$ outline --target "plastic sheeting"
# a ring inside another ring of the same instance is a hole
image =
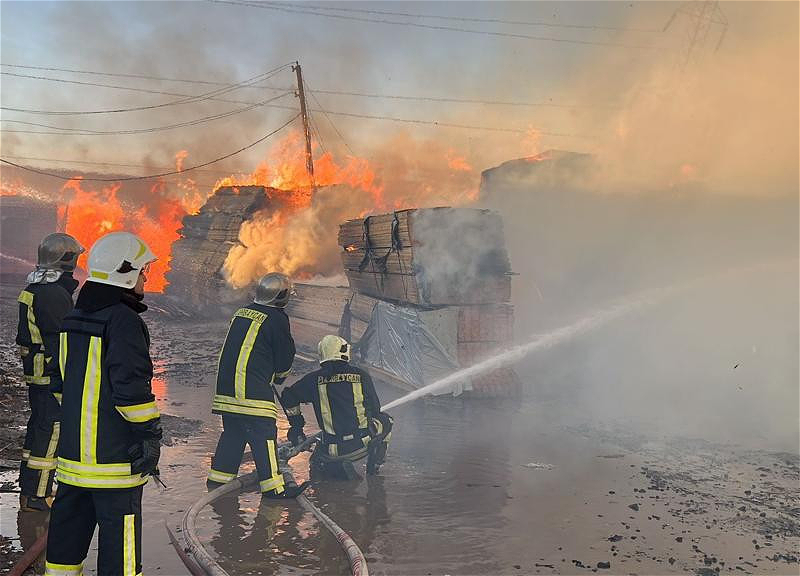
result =
[[[369,326],[357,346],[362,362],[383,370],[410,384],[415,388],[419,388],[453,372],[458,369],[457,361],[437,338],[425,319],[417,309],[395,305],[384,301],[378,301],[373,310]],[[451,392],[458,394],[466,388],[460,388]]]

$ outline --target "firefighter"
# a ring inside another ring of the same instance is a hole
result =
[[[220,436],[207,480],[209,490],[235,479],[243,456],[245,445],[249,443],[256,466],[262,496],[269,498],[294,498],[307,488],[307,484],[287,486],[279,467],[277,451],[277,409],[274,386],[282,383],[290,371],[295,353],[295,346],[290,331],[289,319],[284,310],[293,292],[293,286],[288,277],[279,273],[269,273],[258,281],[254,302],[234,313],[220,357],[212,412],[222,416],[223,430]]]
[[[366,371],[349,364],[351,345],[344,339],[335,335],[326,335],[319,343],[320,369],[306,375],[283,392],[282,401],[290,423],[288,439],[296,447],[306,439],[303,429],[305,422],[300,410],[300,403],[312,403],[319,427],[322,431],[321,443],[314,451],[311,459],[312,469],[330,477],[349,479],[357,477],[352,462],[367,457],[367,475],[375,475],[384,461],[394,420],[387,413],[383,413],[370,375]]]
[[[75,308],[63,321],[58,358],[59,374],[50,387],[61,404],[62,420],[57,469],[58,489],[51,513],[46,558],[46,575],[59,576],[80,575],[95,528],[99,524],[97,574],[133,576],[141,573],[142,490],[149,474],[157,475],[161,434],[160,414],[151,391],[153,368],[149,351],[149,332],[140,314],[148,308],[142,302],[147,271],[155,256],[140,238],[128,232],[115,232],[97,239],[90,252],[88,262],[88,278],[79,293]]]
[[[27,385],[31,413],[28,421],[20,469],[19,483],[21,488],[20,509],[24,511],[47,511],[52,501],[52,488],[56,465],[56,453],[60,429],[58,404],[49,389],[51,373],[58,364],[51,360],[58,357],[59,332],[62,320],[73,308],[72,295],[79,283],[72,277],[78,257],[85,250],[71,235],[55,232],[45,237],[39,246],[36,269],[27,277],[28,286],[19,295],[19,320],[16,342],[19,346],[22,359],[24,379]]]

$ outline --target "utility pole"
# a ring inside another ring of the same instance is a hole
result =
[[[720,6],[719,0],[693,0],[684,3],[674,12],[664,28],[664,32],[670,28],[679,14],[686,15],[690,22],[690,28],[688,32],[688,45],[683,65],[684,69],[693,59],[697,59],[701,50],[705,46],[712,28],[717,28],[721,30],[718,40],[714,49],[715,53],[719,48],[727,32],[728,21]]]
[[[309,125],[308,118],[301,67],[298,61],[292,66],[296,74],[298,91],[297,92],[300,102],[301,114],[305,136],[306,150],[306,168],[311,182],[312,188],[315,186],[313,160],[311,142],[311,133]]]

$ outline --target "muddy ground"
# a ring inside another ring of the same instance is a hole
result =
[[[313,482],[308,496],[348,532],[365,552],[371,573],[396,575],[459,574],[661,574],[676,573],[797,574],[800,543],[800,464],[798,456],[688,438],[652,436],[631,430],[622,423],[594,421],[553,400],[531,397],[519,402],[465,401],[443,398],[414,403],[394,409],[395,431],[388,461],[378,477],[338,483]],[[209,413],[216,359],[227,322],[178,321],[164,312],[149,311],[144,316],[151,329],[156,370],[153,387],[165,419],[167,434],[160,467],[167,490],[148,484],[145,489],[143,545],[146,574],[187,574],[167,539],[163,521],[177,528],[185,511],[205,490],[204,479],[220,428],[218,418]],[[348,568],[336,540],[296,504],[264,504],[252,493],[221,501],[201,514],[197,530],[210,551],[230,574],[343,574]],[[16,512],[16,494],[0,494],[0,533],[16,550],[31,543],[42,524]],[[15,295],[5,289],[2,294],[2,341],[8,342]],[[307,478],[307,453],[290,463],[297,479]],[[17,408],[3,414],[1,430],[11,429],[22,411]],[[2,349],[2,369],[12,374],[17,362]],[[383,385],[378,390],[385,402],[400,394]],[[294,368],[298,376],[314,366],[301,360]],[[286,421],[281,417],[278,436],[285,437]],[[93,574],[94,544],[86,568]],[[4,474],[0,480],[15,481],[14,474]]]

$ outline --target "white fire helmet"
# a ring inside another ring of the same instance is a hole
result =
[[[132,288],[136,285],[140,271],[157,258],[144,241],[134,234],[127,232],[112,232],[98,239],[90,250],[88,261],[88,280],[99,283],[126,288]]]
[[[320,359],[320,364],[328,361],[341,360],[348,362],[350,361],[350,345],[345,339],[335,335],[327,335],[322,338],[318,345],[318,351]]]

